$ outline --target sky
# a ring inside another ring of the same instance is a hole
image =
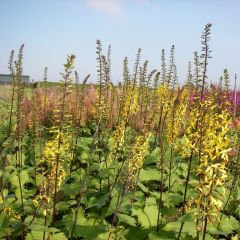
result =
[[[23,64],[24,74],[29,75],[35,82],[42,79],[45,66],[48,66],[48,81],[58,81],[62,79],[60,73],[64,69],[63,65],[68,54],[75,54],[77,58],[76,63],[76,68],[82,80],[86,75],[91,73],[90,82],[96,82],[96,40],[101,39],[103,50],[105,54],[110,43],[112,48],[112,77],[114,84],[122,80],[122,65],[124,57],[129,57],[129,68],[133,69],[136,53],[138,48],[142,49],[141,63],[149,59],[149,70],[161,68],[161,50],[165,49],[167,62],[171,46],[175,44],[175,56],[180,83],[186,80],[188,64],[193,58],[193,51],[201,52],[201,34],[205,24],[209,22],[213,23],[210,45],[212,51],[212,57],[209,61],[208,75],[209,81],[217,82],[225,67],[229,70],[232,84],[234,80],[234,75],[238,74],[240,80],[240,26],[240,0],[234,0],[37,0],[0,0],[0,28],[1,32],[0,43],[0,73],[8,73],[8,61],[11,50],[15,50],[16,55],[21,44],[25,43]]]

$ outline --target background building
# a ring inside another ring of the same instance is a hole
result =
[[[3,85],[10,84],[11,84],[12,80],[12,75],[6,74],[0,74],[0,84],[5,84]],[[22,81],[26,83],[29,83],[30,81],[30,76],[24,75],[22,77]]]

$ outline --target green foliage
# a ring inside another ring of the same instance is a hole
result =
[[[97,64],[98,84],[90,90],[85,84],[89,76],[79,86],[79,76],[75,73],[76,81],[72,84],[75,55],[69,55],[64,66],[61,83],[51,84],[47,82],[47,68],[44,74],[44,83],[36,84],[30,94],[25,92],[21,77],[22,73],[23,46],[19,49],[18,60],[14,63],[14,51],[10,55],[9,68],[13,76],[10,98],[1,100],[0,125],[0,239],[51,239],[62,240],[66,239],[107,240],[142,240],[181,239],[186,240],[203,239],[235,239],[240,233],[240,196],[239,175],[240,143],[239,124],[237,119],[232,123],[228,104],[222,102],[220,95],[230,92],[228,71],[224,71],[225,89],[210,89],[206,87],[208,58],[210,58],[209,42],[211,23],[205,27],[202,37],[202,55],[194,54],[194,74],[189,63],[188,82],[182,89],[177,84],[177,70],[175,62],[175,45],[171,48],[168,67],[166,66],[165,51],[162,49],[161,66],[161,73],[156,70],[148,71],[148,59],[141,64],[141,49],[138,49],[133,73],[129,72],[128,57],[124,59],[123,84],[115,87],[111,81],[111,47],[109,47],[107,56],[103,55],[101,41],[97,40]],[[212,215],[208,214],[212,209],[208,206],[217,206]],[[221,128],[226,132],[226,136],[218,135]],[[205,204],[199,200],[199,196],[204,196]],[[221,163],[221,158],[225,158],[224,167]],[[210,121],[216,115],[215,121]],[[224,126],[222,119],[226,119]],[[222,178],[216,178],[221,174]]]

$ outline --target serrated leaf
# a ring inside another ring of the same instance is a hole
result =
[[[3,212],[0,214],[0,229],[2,229],[7,228],[7,227],[9,223],[9,216]]]
[[[138,228],[129,227],[128,230],[128,232],[126,236],[126,239],[131,240],[143,240],[147,239],[147,238],[149,231],[148,229],[144,229],[137,227]]]
[[[44,232],[41,230],[38,231],[35,230],[31,231],[31,232],[27,234],[26,239],[27,240],[42,240],[43,238]],[[67,238],[64,233],[61,232],[53,233],[46,232],[45,235],[47,239],[49,236],[49,239],[56,240],[67,240]]]
[[[100,169],[98,173],[98,177],[99,177],[103,179],[104,179],[108,178],[111,174],[111,169]]]
[[[178,209],[174,207],[163,207],[161,213],[162,211],[163,216],[170,217],[171,217],[177,214],[178,213]]]
[[[125,214],[119,214],[121,213],[117,214],[119,221],[120,222],[126,223],[127,224],[131,226],[134,226],[135,228],[136,224],[136,219],[130,216]]]
[[[62,189],[65,194],[71,196],[69,197],[75,198],[76,194],[78,193],[80,188],[79,184],[75,183],[70,183],[72,184],[67,184],[63,185]]]
[[[194,239],[196,236],[196,230],[194,221],[189,222],[188,220],[188,222],[184,222],[183,231],[185,233],[188,235],[192,236]]]
[[[173,232],[169,232],[162,230],[158,231],[160,232],[151,232],[148,236],[149,240],[173,240],[178,239],[175,236],[176,232],[172,231]]]
[[[69,214],[64,216],[62,220],[61,221],[64,225],[66,229],[70,232],[72,231],[75,220],[75,212],[72,208],[72,212]],[[76,225],[81,225],[85,224],[86,220],[85,216],[84,215],[84,210],[81,208],[80,207],[78,212]]]
[[[145,212],[141,209],[132,209],[132,216],[137,216],[138,220],[138,221],[144,229],[145,228],[149,228],[150,226],[150,222],[148,217]]]
[[[99,234],[106,232],[108,230],[106,225],[92,225],[94,226],[88,225],[84,225],[82,226],[76,226],[76,227],[75,231],[74,236],[80,237],[84,237],[86,239],[91,240],[95,240]]]
[[[22,188],[23,187],[25,183],[26,183],[30,181],[29,177],[28,172],[27,170],[22,170],[20,173],[20,179]],[[18,175],[16,175],[12,177],[11,182],[13,186],[18,187],[20,186],[19,183],[19,179]]]
[[[160,172],[158,170],[154,169],[146,169],[148,170],[143,169],[140,171],[140,175],[139,178],[141,182],[154,181],[159,181],[160,177]]]
[[[57,203],[56,206],[57,211],[61,211],[68,210],[71,206],[76,204],[76,200],[71,200],[66,202],[62,201]]]
[[[50,239],[55,240],[67,240],[68,239],[65,235],[64,233],[60,232],[59,233],[51,234],[51,235]]]
[[[111,194],[107,193],[105,194],[104,195],[97,198],[96,200],[96,204],[97,208],[101,208],[105,205],[109,198],[109,195]]]
[[[160,154],[160,150],[159,148],[155,148],[152,152],[146,155],[144,163],[145,166],[150,165],[150,164],[158,162]]]
[[[115,211],[118,198],[119,197],[113,197],[111,200],[106,212],[104,215],[106,217],[114,213]],[[131,200],[125,196],[121,204],[118,212],[125,213],[129,210],[132,204],[131,205]]]
[[[223,215],[221,222],[219,226],[219,229],[222,234],[225,235],[231,234],[233,231],[238,229],[239,227],[239,222],[232,216],[228,217],[225,215]]]
[[[27,234],[26,239],[27,240],[42,240],[43,238],[43,234],[45,233],[38,231],[31,231],[31,232]]]
[[[182,233],[184,233],[193,237],[197,236],[196,235],[195,227],[195,223],[192,221],[187,221],[186,223],[185,221],[182,229]],[[163,229],[163,230],[168,231],[178,232],[181,226],[181,222],[180,221],[176,221],[174,222],[170,222],[165,225]]]
[[[137,216],[139,222],[143,228],[147,228],[152,227],[157,225],[158,211],[157,205],[156,204],[156,200],[153,198],[148,198],[146,201],[146,205],[144,209],[139,208],[137,209],[132,208],[132,216]]]
[[[43,218],[39,218],[35,217],[32,223],[33,216],[29,216],[31,215],[27,216],[25,220],[24,219],[24,224],[28,226],[34,225],[41,226],[45,225],[44,224],[45,219]],[[30,224],[31,222],[31,225]]]
[[[164,206],[169,207],[173,207],[180,203],[182,201],[182,197],[178,194],[171,193],[165,192],[167,193],[163,193],[163,196]]]
[[[212,237],[211,236],[211,235],[207,233],[206,232],[205,240],[216,240]],[[202,239],[203,237],[203,235],[201,231],[199,234],[199,239]]]
[[[141,190],[145,193],[149,192],[149,190],[146,186],[139,182],[138,181],[138,185]]]
[[[163,230],[168,231],[178,231],[179,228],[180,230],[181,223],[178,221],[174,222],[170,222],[165,225],[163,229]]]

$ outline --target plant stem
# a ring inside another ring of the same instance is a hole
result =
[[[187,176],[185,186],[183,201],[182,216],[185,214],[185,205],[187,194],[188,185],[190,177],[191,170],[193,159],[193,151],[192,149],[191,154],[189,158],[189,162]],[[182,222],[180,228],[179,233],[177,239],[178,240],[179,240],[181,235],[184,223],[185,222]]]

